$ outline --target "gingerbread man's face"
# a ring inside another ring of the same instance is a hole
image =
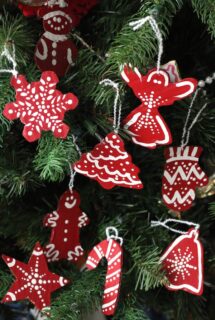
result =
[[[71,191],[69,190],[65,192],[60,199],[60,205],[59,209],[66,209],[70,210],[74,208],[75,207],[79,207],[80,203],[80,197],[78,193],[75,190]]]
[[[73,26],[73,22],[71,17],[65,10],[59,9],[60,10],[55,10],[51,11],[43,16],[43,26],[45,30],[53,34],[57,34],[60,35],[64,34],[64,35],[69,33]]]

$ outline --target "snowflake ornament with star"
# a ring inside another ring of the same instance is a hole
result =
[[[201,295],[203,291],[203,248],[198,238],[199,232],[196,228],[192,228],[184,235],[179,236],[167,249],[160,259],[162,263],[169,283],[165,285],[167,289],[173,291],[182,290],[190,293],[196,295]]]
[[[125,65],[121,75],[124,80],[132,89],[137,98],[141,100],[141,105],[134,109],[124,120],[124,128],[132,138],[132,141],[137,144],[151,149],[156,148],[157,145],[166,145],[172,143],[172,138],[170,130],[157,109],[161,106],[173,105],[174,101],[183,99],[193,93],[197,85],[197,81],[191,78],[187,78],[171,84],[170,80],[169,73],[163,70],[158,71],[154,70],[149,71],[146,76],[141,75],[141,74],[137,68],[132,69],[132,66]]]
[[[59,81],[55,73],[51,71],[42,72],[41,80],[37,82],[28,83],[24,75],[13,76],[11,80],[11,84],[16,91],[16,101],[6,104],[2,114],[8,119],[13,120],[19,118],[24,125],[23,135],[27,141],[32,142],[39,139],[42,131],[52,131],[55,137],[64,139],[68,136],[69,128],[63,121],[65,112],[69,110],[75,109],[78,103],[78,99],[73,93],[63,94],[58,90],[57,91],[56,86]]]
[[[29,299],[33,303],[37,309],[42,310],[45,308],[50,306],[51,293],[60,288],[68,284],[70,281],[62,277],[49,271],[44,253],[42,248],[38,242],[34,248],[33,252],[28,264],[19,261],[13,258],[3,255],[3,259],[10,269],[16,279],[5,296],[2,301],[4,303],[8,302],[21,300],[25,299]]]

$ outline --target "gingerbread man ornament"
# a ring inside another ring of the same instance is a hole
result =
[[[77,191],[73,190],[67,190],[60,198],[57,210],[51,213],[47,214],[44,220],[44,226],[52,228],[51,236],[50,241],[45,247],[44,252],[47,258],[48,262],[58,261],[64,259],[72,262],[77,263],[81,257],[85,253],[80,243],[80,229],[90,223],[86,214],[79,208],[80,204],[80,197]]]

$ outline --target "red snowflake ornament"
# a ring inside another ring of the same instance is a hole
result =
[[[197,81],[195,79],[189,78],[184,79],[175,83],[170,83],[168,72],[160,69],[159,73],[155,70],[150,70],[146,76],[141,75],[137,68],[132,69],[128,66],[125,66],[123,72],[121,73],[122,77],[132,89],[134,93],[141,101],[141,105],[133,110],[124,120],[124,128],[131,136],[134,143],[149,148],[156,148],[157,145],[163,145],[170,144],[172,141],[171,132],[157,109],[161,106],[171,105],[177,100],[183,99],[192,93],[195,89],[197,85]]]
[[[114,315],[117,305],[121,280],[122,264],[122,248],[118,242],[112,239],[108,239],[103,241],[93,248],[89,255],[87,260],[86,265],[89,270],[96,268],[102,258],[106,257],[108,266],[107,271],[105,285],[103,299],[102,310],[103,314],[108,315]]]
[[[143,188],[143,185],[139,178],[138,179],[139,168],[135,166],[132,162],[131,156],[125,151],[124,144],[123,140],[116,133],[112,132],[107,135],[106,138],[96,145],[92,151],[82,155],[81,159],[74,164],[75,171],[93,179],[100,183],[101,186],[106,189],[110,189],[116,186],[139,189]]]
[[[16,101],[11,103],[6,104],[3,114],[7,119],[12,120],[19,118],[24,125],[23,135],[27,141],[32,142],[40,138],[42,130],[47,131],[52,131],[55,137],[60,138],[66,138],[70,128],[63,122],[65,111],[75,109],[78,103],[77,97],[73,93],[63,94],[55,88],[59,80],[55,73],[50,71],[42,73],[40,81],[36,82],[28,83],[23,75],[19,75],[18,77],[12,77],[11,84],[16,91]]]
[[[191,293],[195,295],[201,295],[203,291],[203,248],[198,238],[199,233],[197,229],[192,228],[184,235],[180,236],[170,245],[162,256],[161,260],[169,282],[166,286],[166,288],[173,291],[182,290]]]
[[[57,210],[51,213],[47,214],[44,220],[44,226],[52,228],[51,236],[49,244],[47,244],[44,250],[44,254],[46,255],[48,262],[62,260],[60,259],[65,259],[72,262],[78,262],[80,258],[85,253],[80,243],[80,229],[90,223],[86,214],[79,208],[80,204],[80,197],[77,191],[73,190],[67,190],[60,198]]]
[[[164,153],[166,160],[163,179],[162,180],[162,194],[163,200],[166,206],[171,209],[175,211],[185,211],[191,208],[193,202],[195,198],[195,189],[198,187],[202,187],[208,185],[208,178],[199,166],[198,161],[203,149],[201,147],[187,146],[183,148],[181,147],[171,147],[166,149]]]
[[[68,284],[69,282],[68,280],[49,271],[45,257],[42,249],[39,243],[37,243],[34,249],[31,257],[28,263],[28,265],[13,258],[3,255],[4,260],[16,278],[15,282],[12,285],[6,295],[1,302],[8,302],[22,300],[27,298],[40,310],[46,307],[50,306],[50,296],[52,292]]]

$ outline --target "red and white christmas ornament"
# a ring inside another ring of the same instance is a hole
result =
[[[134,109],[123,121],[125,129],[132,138],[132,141],[137,144],[149,148],[156,148],[157,145],[166,145],[172,143],[172,138],[171,133],[163,118],[157,109],[162,106],[172,105],[176,100],[180,100],[190,95],[195,89],[197,85],[197,81],[191,78],[187,78],[177,82],[173,83],[170,82],[169,74],[163,70],[150,70],[146,76],[141,75],[141,74],[137,68],[132,68],[131,66],[125,65],[121,75],[126,82],[132,89],[137,98],[141,99],[141,105]]]
[[[171,209],[175,211],[185,211],[192,207],[193,202],[195,199],[195,191],[197,187],[202,187],[208,185],[208,178],[199,165],[199,158],[201,154],[203,149],[201,147],[193,146],[186,146],[184,147],[170,147],[166,149],[164,153],[166,161],[163,178],[162,179],[162,194],[163,200],[166,206]]]
[[[72,262],[77,263],[84,253],[84,251],[80,243],[80,229],[90,223],[86,214],[80,208],[80,196],[77,191],[73,189],[71,191],[70,189],[64,192],[59,201],[57,210],[50,213],[45,216],[44,221],[44,226],[52,228],[50,242],[45,246],[44,250],[44,254],[46,255],[48,262],[57,261],[64,259]]]
[[[34,249],[31,257],[27,265],[26,264],[15,259],[4,255],[2,256],[5,262],[8,266],[16,279],[3,299],[2,302],[9,302],[21,300],[28,299],[35,305],[37,309],[41,310],[49,306],[50,306],[50,299],[51,293],[64,286],[70,282],[68,280],[49,271],[44,253],[39,243],[37,243]]]
[[[132,163],[131,156],[126,152],[123,141],[117,133],[111,132],[98,144],[94,148],[91,152],[85,153],[81,156],[81,159],[74,164],[74,169],[75,171],[95,180],[100,183],[101,186],[106,189],[110,189],[116,186],[126,187],[127,188],[142,189],[143,185],[141,181],[138,176],[139,168]]]
[[[121,277],[123,260],[122,253],[123,255],[122,244],[123,243],[122,238],[118,238],[118,231],[114,227],[109,227],[106,231],[107,235],[107,239],[101,242],[93,248],[89,255],[87,260],[86,265],[89,270],[95,269],[98,265],[102,258],[107,258],[107,271],[104,291],[102,309],[103,314],[108,315],[114,315],[117,305],[121,280]],[[120,244],[118,241],[116,240],[120,240]],[[114,233],[112,235],[109,233]]]
[[[199,225],[194,224],[186,221],[180,221],[172,219],[169,219],[164,222],[159,222],[153,221],[151,226],[157,226],[161,225],[175,232],[182,234],[173,241],[163,254],[160,260],[162,264],[166,274],[169,283],[165,285],[167,289],[173,291],[182,290],[190,293],[196,295],[201,295],[203,292],[203,248],[201,243],[198,238],[199,236]],[[170,222],[176,222],[194,226],[186,232],[184,232],[165,226]]]
[[[24,125],[23,135],[27,141],[32,142],[40,138],[42,131],[52,131],[55,137],[64,139],[68,136],[69,128],[64,122],[63,124],[64,115],[66,111],[75,109],[78,103],[77,97],[73,93],[63,94],[55,88],[59,80],[55,73],[51,71],[42,72],[41,80],[37,82],[28,83],[24,75],[13,76],[11,80],[11,84],[16,91],[16,101],[6,104],[2,114],[8,119],[13,120],[19,118]]]
[[[89,1],[84,0],[74,1],[62,0],[60,1],[52,1],[54,5],[48,4],[47,6],[43,6],[38,12],[38,16],[43,19],[43,27],[45,31],[38,42],[35,51],[35,62],[40,70],[43,71],[50,70],[55,72],[60,77],[64,76],[69,69],[74,63],[77,56],[77,49],[73,41],[69,39],[69,32],[79,23],[82,16],[88,12],[97,2],[97,0]]]
[[[54,71],[59,77],[63,77],[72,65],[73,65],[77,55],[77,49],[74,43],[68,37],[69,33],[73,26],[73,20],[70,11],[69,6],[61,7],[59,4],[54,6],[48,6],[43,8],[39,10],[38,14],[43,20],[43,27],[45,31],[37,44],[35,52],[35,62],[41,71],[50,70]]]
[[[120,128],[121,112],[121,105],[118,84],[108,79],[105,79],[99,83],[108,86],[112,86],[116,92],[114,103],[114,116],[113,127],[114,131],[110,133],[98,144],[94,148],[91,152],[86,153],[81,156],[81,159],[74,164],[74,170],[79,173],[96,180],[104,189],[110,189],[116,186],[126,187],[127,188],[142,189],[143,185],[138,176],[139,168],[133,164],[131,156],[126,152],[123,141],[118,134],[119,126]],[[119,105],[119,109],[117,110],[118,105]]]
[[[134,68],[130,65],[124,65],[121,75],[124,80],[132,89],[137,98],[141,100],[141,105],[134,109],[124,120],[124,128],[132,138],[133,142],[144,147],[153,149],[158,145],[166,145],[172,143],[172,138],[171,133],[163,118],[157,109],[161,106],[173,105],[174,101],[183,99],[192,93],[195,89],[197,85],[197,81],[195,79],[189,78],[177,81],[178,77],[175,65],[170,63],[161,67],[161,59],[163,52],[163,38],[157,23],[153,16],[148,16],[139,20],[134,21],[129,24],[135,32],[147,23],[149,23],[158,41],[158,51],[157,68],[150,71],[144,77],[137,68]],[[175,79],[176,81],[172,83]]]

